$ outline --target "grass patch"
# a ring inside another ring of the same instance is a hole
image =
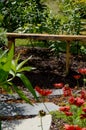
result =
[[[48,45],[49,42],[45,41],[36,41],[38,40],[34,41],[36,40],[24,39],[16,39],[15,44],[17,46],[22,46],[35,47],[49,47],[49,43]]]
[[[15,40],[16,46],[28,46],[30,44],[30,40],[26,39],[17,39]]]

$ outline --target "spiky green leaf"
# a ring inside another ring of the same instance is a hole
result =
[[[21,98],[30,104],[33,105],[29,98],[25,95],[21,89],[20,89],[15,85],[14,84],[14,89],[18,94]]]
[[[18,73],[16,76],[20,78],[24,85],[32,94],[37,101],[38,99],[38,98],[35,91],[32,86],[28,78],[23,74]]]
[[[35,69],[34,67],[26,66],[28,67],[24,67],[18,70],[18,72],[28,71],[28,72]]]
[[[31,55],[30,57],[23,61],[18,65],[17,66],[16,70],[17,68],[17,70],[21,69],[26,62],[30,59],[31,59]]]

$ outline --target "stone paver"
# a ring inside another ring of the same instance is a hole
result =
[[[0,94],[0,101],[4,101],[14,99],[12,100],[19,99],[21,98],[17,95],[19,94],[11,94],[13,95],[9,94]]]
[[[63,94],[63,90],[61,89],[52,89],[52,91],[51,95],[62,95]]]
[[[41,122],[40,117],[37,116],[37,117],[29,119],[20,120],[10,121],[6,121],[2,122],[2,130],[42,130],[41,127]],[[42,116],[42,120],[43,130],[49,130],[51,123],[52,119],[51,115],[47,115],[43,117]]]
[[[21,96],[20,98],[18,94],[11,94],[13,95],[9,94],[0,94],[0,101],[4,101],[14,99],[12,100],[21,99]],[[55,95],[62,95],[63,93],[62,89],[52,89],[52,94],[51,92],[50,96]],[[24,91],[26,92],[24,92],[27,96],[32,97],[33,97],[31,93],[29,92]],[[36,92],[38,97],[40,97],[40,95]]]
[[[2,102],[0,104],[0,116],[11,116],[22,115],[26,116],[24,115],[38,115],[39,111],[42,110],[46,111],[47,114],[49,109],[49,111],[51,111],[58,110],[59,106],[58,106],[51,102],[52,103],[48,102],[45,103],[46,107],[45,107],[43,103],[37,103],[32,106],[32,105],[25,103],[24,104],[18,103],[12,103],[10,104]],[[47,106],[47,110],[46,108]]]

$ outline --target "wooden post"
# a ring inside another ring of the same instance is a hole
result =
[[[8,48],[10,49],[12,45],[13,43],[14,45],[14,52],[15,50],[15,38],[8,38]]]
[[[70,41],[67,41],[67,45],[66,52],[66,72],[67,74],[69,70],[70,58]]]

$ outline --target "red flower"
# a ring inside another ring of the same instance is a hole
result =
[[[81,90],[81,99],[82,97],[85,101],[86,97],[86,90],[82,89],[84,90]]]
[[[42,89],[38,86],[36,86],[35,89],[39,94],[43,96],[47,96],[51,94],[53,92],[51,90],[47,89]]]
[[[63,88],[63,92],[64,96],[72,96],[72,89],[68,86],[64,86]]]
[[[75,102],[74,103],[75,105],[80,107],[81,106],[84,104],[84,99],[79,98],[81,97],[76,97],[78,98],[75,98]]]
[[[56,83],[52,85],[56,88],[63,88],[64,84],[62,83]]]
[[[65,115],[70,116],[74,115],[73,114],[72,112],[65,112]]]
[[[79,73],[84,74],[86,74],[86,68],[82,68],[78,69]]]
[[[62,106],[64,107],[60,107],[59,110],[65,112],[70,110],[70,106]]]
[[[86,130],[86,128],[82,128],[81,130]]]
[[[70,88],[68,84],[66,84],[63,89],[65,91],[70,89]]]
[[[80,128],[80,127],[76,125],[75,127],[75,125],[71,125],[65,124],[64,127],[65,130],[82,130],[82,128]]]
[[[86,107],[85,107],[83,108],[82,109],[86,114]]]
[[[69,99],[69,103],[72,104],[73,104],[80,107],[81,106],[83,105],[85,101],[83,100],[85,99],[82,99],[79,97],[74,98],[72,95]]]
[[[81,114],[80,117],[81,119],[85,119],[86,118],[86,114]]]
[[[82,76],[79,75],[74,75],[73,77],[77,80]]]
[[[69,103],[72,104],[76,103],[75,102],[75,99],[72,95],[69,99]]]

